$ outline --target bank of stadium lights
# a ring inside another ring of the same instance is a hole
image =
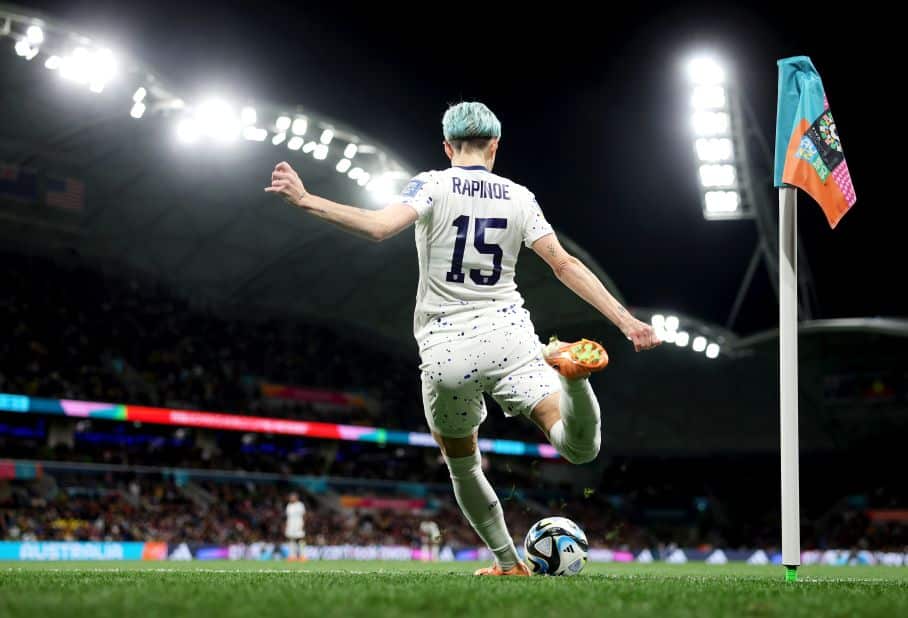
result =
[[[701,191],[703,213],[706,219],[734,219],[746,216],[738,184],[736,157],[736,142],[733,126],[732,108],[728,88],[728,82],[725,70],[717,59],[709,56],[700,56],[691,59],[685,67],[690,88],[691,128],[694,135],[694,150],[698,163],[698,178]]]
[[[44,31],[38,24],[33,24],[27,27],[24,36],[18,39],[14,45],[14,50],[17,55],[29,61],[35,58],[40,53],[40,46],[44,41]]]
[[[689,344],[694,352],[704,353],[707,358],[714,359],[719,356],[720,348],[719,344],[714,342],[708,342],[707,338],[701,335],[692,336],[687,330],[681,330],[681,320],[675,315],[652,314],[651,323],[658,337],[665,343],[674,343],[677,347],[686,348]]]
[[[94,49],[78,46],[70,53],[61,57],[51,56],[45,61],[45,67],[51,70],[58,71],[62,78],[81,84],[87,84],[92,92],[101,93],[109,82],[114,78],[117,72],[118,64],[111,51],[105,48]]]
[[[372,145],[360,143],[358,138],[310,116],[295,112],[271,115],[251,106],[235,107],[216,97],[189,104],[167,92],[161,85],[152,90],[146,75],[134,88],[128,109],[132,119],[141,120],[152,114],[173,114],[175,134],[178,141],[186,144],[205,143],[224,145],[242,140],[257,142],[271,141],[275,148],[286,145],[289,149],[311,155],[317,162],[332,158],[336,171],[365,189],[375,202],[388,202],[411,175],[405,172],[387,170],[397,168],[381,150]],[[20,57],[30,61],[39,58],[44,67],[64,80],[81,85],[96,93],[103,93],[113,81],[136,71],[136,67],[128,66],[109,49],[85,37],[69,33],[59,38],[54,30],[48,30],[41,19],[17,15],[6,18],[5,27],[0,22],[0,36],[12,39],[11,49]]]
[[[133,96],[133,105],[130,112],[130,116],[139,120],[144,115],[146,108],[144,101],[147,95],[147,90],[143,87],[139,87],[135,92]]]

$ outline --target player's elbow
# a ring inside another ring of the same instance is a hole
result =
[[[559,279],[561,279],[572,270],[580,266],[581,264],[579,260],[573,256],[565,254],[563,258],[552,264],[552,269],[555,275]]]
[[[387,239],[390,235],[389,231],[382,225],[372,225],[367,231],[367,237],[371,242],[379,243]]]

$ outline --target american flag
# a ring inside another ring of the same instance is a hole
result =
[[[50,206],[72,210],[82,210],[84,206],[84,200],[85,186],[83,182],[75,179],[69,178],[61,179],[48,176],[46,184],[46,190],[45,203]]]

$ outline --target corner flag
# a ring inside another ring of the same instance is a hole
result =
[[[797,56],[778,61],[779,77],[774,181],[775,186],[792,185],[805,191],[821,206],[831,227],[835,227],[856,200],[856,196],[837,131],[825,94],[821,79],[808,56]]]

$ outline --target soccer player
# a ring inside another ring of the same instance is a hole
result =
[[[304,504],[299,498],[298,493],[294,492],[289,494],[289,500],[285,510],[286,519],[285,532],[285,536],[287,539],[289,551],[288,560],[293,561],[305,561],[304,548],[305,550],[305,537],[304,522],[306,510]]]
[[[423,561],[438,561],[441,539],[441,532],[437,523],[431,520],[425,520],[420,523],[420,532],[422,544],[422,550],[421,555]]]
[[[387,239],[414,224],[420,272],[413,329],[420,350],[423,399],[427,421],[447,463],[458,503],[465,516],[495,557],[494,566],[476,571],[477,575],[529,575],[527,567],[519,560],[498,499],[482,471],[476,433],[486,414],[483,393],[491,394],[507,416],[527,416],[541,428],[557,451],[570,463],[588,463],[598,455],[601,439],[600,409],[587,377],[607,364],[607,354],[600,344],[585,340],[568,344],[555,340],[543,348],[513,279],[521,241],[549,264],[557,278],[619,328],[639,352],[660,344],[651,326],[634,318],[608,291],[591,271],[562,247],[530,190],[492,172],[500,144],[501,123],[488,107],[478,102],[465,102],[450,107],[443,116],[444,150],[452,165],[449,169],[421,173],[408,184],[397,201],[378,211],[342,205],[310,193],[297,174],[285,161],[276,165],[265,191],[276,193],[291,204],[346,231],[376,241]]]

